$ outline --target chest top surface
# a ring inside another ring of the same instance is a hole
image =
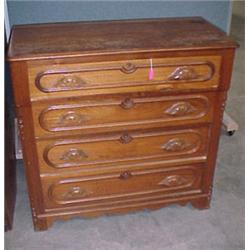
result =
[[[188,18],[171,18],[149,19],[130,20],[100,21],[77,22],[65,23],[43,24],[19,25],[13,27],[10,42],[8,54],[8,60],[12,61],[23,60],[46,59],[53,57],[62,58],[98,54],[132,52],[155,51],[175,51],[201,49],[207,49],[235,47],[238,45],[232,40],[222,31],[201,17],[190,17]]]

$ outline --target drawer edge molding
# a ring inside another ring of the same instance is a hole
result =
[[[136,169],[144,167],[148,169],[157,164],[162,167],[162,165],[165,165],[172,169],[172,166],[179,168],[179,166],[186,164],[198,164],[205,163],[208,157],[204,156],[197,156],[199,157],[194,157],[182,158],[178,159],[164,160],[160,159],[151,161],[142,161],[133,162],[132,166],[131,167],[131,163],[126,162],[126,163],[119,164],[119,170],[125,169],[132,170],[136,167]],[[97,174],[95,173],[99,170],[104,170],[103,174],[111,172],[117,171],[117,167],[116,163],[111,165],[107,166],[106,165],[104,169],[99,167],[99,165],[95,166],[91,166],[87,168],[81,169],[67,169],[67,173],[70,175],[77,173],[79,173],[79,175],[85,175],[91,171],[92,174]],[[54,171],[52,172],[46,172],[40,173],[40,177],[42,178],[53,177],[57,177],[58,173]]]
[[[215,67],[213,63],[209,61],[199,61],[201,62],[172,63],[162,63],[155,65],[158,67],[177,67],[165,80],[159,81],[140,82],[124,83],[123,82],[119,83],[107,84],[104,86],[100,84],[96,84],[88,85],[88,83],[82,79],[74,79],[73,81],[69,81],[66,85],[62,82],[61,86],[57,81],[54,85],[54,87],[47,88],[42,86],[41,80],[44,76],[62,74],[69,74],[94,71],[98,71],[119,70],[124,73],[124,67],[120,66],[102,67],[90,68],[69,70],[65,69],[55,70],[45,70],[39,73],[38,74],[35,79],[35,84],[37,88],[42,92],[47,93],[67,91],[72,91],[88,89],[94,89],[113,88],[126,87],[146,85],[151,85],[169,83],[183,83],[202,82],[210,80],[213,76],[215,72]],[[209,69],[209,73],[205,76],[201,77],[197,74],[193,68],[189,69],[187,67],[198,66],[201,65],[206,65]],[[136,65],[136,69],[143,68],[149,68],[149,64]]]

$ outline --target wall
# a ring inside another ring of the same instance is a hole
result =
[[[232,14],[235,15],[239,16],[243,18],[245,17],[245,1],[233,1],[232,8]]]
[[[209,20],[222,29],[226,31],[229,29],[228,25],[230,21],[231,12],[231,8],[229,0],[221,1],[206,1],[202,0],[198,1],[98,1],[55,1],[19,1],[8,0],[7,2],[9,14],[10,25],[32,23],[57,22],[69,21],[90,20],[120,19],[139,18],[162,17],[187,16],[202,16]]]

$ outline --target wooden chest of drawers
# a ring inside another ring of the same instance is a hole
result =
[[[191,202],[194,207],[201,209],[209,207],[211,197],[213,177],[221,124],[227,93],[229,87],[235,49],[237,45],[221,31],[203,19],[196,18],[180,18],[68,23],[15,26],[12,31],[8,55],[11,68],[12,81],[23,151],[27,181],[35,230],[46,230],[56,219],[66,219],[76,216],[98,216],[104,214],[122,213],[144,209],[156,209],[171,203],[183,205]]]

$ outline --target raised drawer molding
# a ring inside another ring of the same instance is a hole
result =
[[[7,59],[10,65],[16,109],[23,151],[24,163],[33,220],[35,230],[46,230],[58,219],[68,219],[75,216],[90,217],[149,209],[157,209],[172,203],[184,205],[190,202],[195,208],[204,209],[209,207],[221,125],[226,98],[229,88],[235,49],[237,44],[216,27],[200,17],[174,18],[44,24],[15,26],[12,30]]]

